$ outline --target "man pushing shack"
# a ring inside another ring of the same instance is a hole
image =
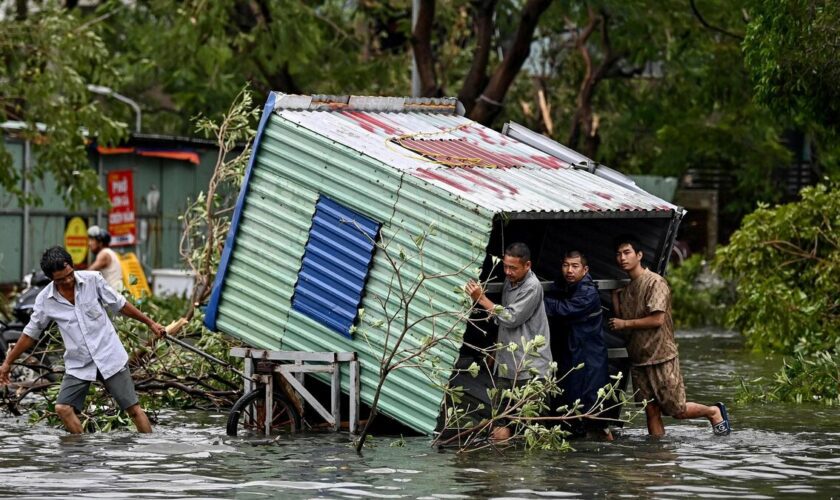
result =
[[[634,386],[637,390],[637,400],[647,400],[646,411],[648,432],[652,436],[663,436],[665,431],[662,419],[663,414],[679,419],[704,418],[708,419],[715,435],[728,435],[731,429],[725,405],[721,403],[711,406],[686,401],[685,390],[680,369],[671,311],[670,288],[663,277],[641,266],[643,255],[639,243],[631,234],[618,237],[615,244],[617,264],[629,275],[631,282],[624,288],[613,293],[614,318],[608,320],[611,330],[630,334],[627,349],[632,364],[631,373]]]
[[[496,387],[501,391],[526,384],[533,376],[545,378],[550,374],[552,362],[550,334],[543,300],[544,296],[540,281],[531,269],[532,264],[530,250],[525,243],[513,243],[504,250],[503,269],[506,277],[503,287],[501,301],[502,311],[496,314],[496,304],[486,297],[480,285],[471,279],[465,287],[466,291],[476,304],[494,316],[495,321],[498,325],[498,343],[506,346],[516,343],[517,349],[513,351],[503,348],[494,353],[495,361]],[[536,339],[537,335],[544,337],[545,343],[534,352],[526,356],[525,351],[525,344]],[[511,430],[504,426],[493,429],[492,438],[500,442],[511,437]]]
[[[553,344],[552,356],[560,367],[559,374],[565,376],[560,382],[563,392],[560,398],[561,403],[571,409],[579,401],[581,413],[597,412],[598,390],[609,383],[608,366],[608,354],[602,332],[603,323],[601,301],[598,290],[590,275],[586,256],[576,249],[565,253],[562,266],[563,280],[558,280],[545,298],[546,313],[551,323]],[[611,440],[612,436],[607,421],[594,418],[568,422],[574,434],[591,433],[596,436]]]
[[[95,271],[75,271],[72,266],[72,257],[63,247],[56,246],[44,251],[40,264],[43,271],[53,281],[37,295],[31,318],[19,340],[0,368],[0,385],[8,384],[12,363],[25,351],[35,344],[43,331],[52,321],[57,324],[65,345],[65,373],[55,405],[56,412],[70,433],[80,434],[83,430],[76,412],[82,412],[90,383],[101,379],[106,389],[119,405],[132,419],[139,432],[147,433],[152,431],[150,422],[138,402],[128,365],[128,356],[106,311],[113,313],[119,312],[145,324],[159,337],[165,335],[165,328],[149,318],[108,285],[100,273]]]

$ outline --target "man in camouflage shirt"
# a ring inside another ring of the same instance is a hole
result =
[[[680,371],[678,354],[671,312],[670,288],[663,277],[641,266],[643,254],[637,241],[631,236],[617,238],[616,256],[619,267],[629,275],[631,282],[624,288],[613,293],[614,318],[609,320],[609,326],[614,331],[626,332],[629,336],[627,349],[632,363],[631,374],[638,401],[645,400],[649,402],[645,408],[649,434],[656,437],[665,435],[662,414],[678,419],[687,419],[703,417],[709,420],[716,435],[728,435],[731,429],[724,403],[710,406],[686,401],[684,385]]]

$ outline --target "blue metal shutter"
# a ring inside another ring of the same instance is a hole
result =
[[[325,196],[321,196],[317,204],[293,298],[292,308],[350,338],[350,329],[356,317],[367,277],[380,224],[338,204]]]

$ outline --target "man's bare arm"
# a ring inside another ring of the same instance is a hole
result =
[[[609,321],[609,326],[612,331],[630,330],[638,330],[656,328],[664,324],[666,315],[664,311],[657,311],[652,314],[642,318],[628,320],[616,318],[611,318]]]
[[[158,337],[162,337],[167,333],[164,327],[151,319],[130,302],[126,301],[125,305],[120,310],[121,313],[126,316],[146,324]]]
[[[109,254],[105,252],[99,252],[96,257],[94,261],[88,268],[88,270],[98,270],[105,269],[110,263],[111,258]]]

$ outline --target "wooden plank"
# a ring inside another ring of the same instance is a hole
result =
[[[250,358],[263,360],[280,361],[288,361],[293,362],[298,361],[305,362],[309,361],[332,362],[345,362],[357,359],[356,352],[314,352],[292,351],[274,351],[248,348],[244,347],[235,347],[230,350],[230,355],[234,357]]]
[[[279,371],[281,374],[292,386],[330,425],[335,425],[335,422],[332,416],[310,392],[295,378],[294,373],[289,372],[286,368],[294,368],[294,365],[281,365]]]
[[[341,418],[340,405],[341,397],[340,368],[340,364],[334,364],[332,373],[331,394],[331,407],[334,420],[334,430],[339,432],[340,428]]]
[[[254,390],[255,388],[253,380],[254,373],[254,369],[253,360],[249,358],[244,358],[244,372],[247,377],[244,382],[244,394],[248,394]]]
[[[273,421],[273,406],[274,378],[273,376],[268,376],[267,381],[265,397],[265,435],[268,436],[271,434],[271,425]]]
[[[302,371],[296,370],[295,375],[296,378],[303,386],[304,382],[304,374]],[[295,367],[303,366],[303,362],[299,360],[298,360],[294,362]]]
[[[349,386],[350,395],[349,402],[349,430],[351,434],[356,434],[360,432],[359,426],[360,408],[360,365],[359,361],[351,361],[349,364],[350,373],[349,374],[350,381]]]
[[[281,368],[289,373],[295,374],[296,375],[306,373],[333,373],[335,369],[333,364],[319,365],[308,365],[286,364],[279,364],[274,367],[274,371],[280,371]]]

